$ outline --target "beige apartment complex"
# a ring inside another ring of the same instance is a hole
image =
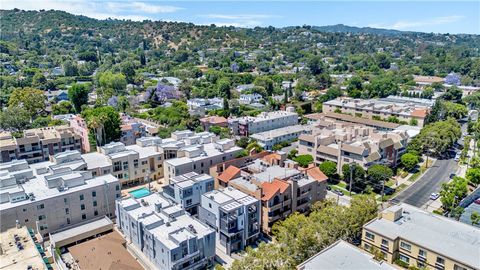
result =
[[[82,142],[80,136],[75,133],[71,127],[67,126],[55,126],[53,127],[49,127],[25,130],[22,137],[16,138],[9,132],[0,132],[0,162],[8,162],[17,159],[24,159],[29,163],[35,163],[49,160],[49,156],[68,150],[78,150],[82,149]]]
[[[400,156],[406,151],[408,136],[407,132],[402,130],[384,131],[379,131],[372,127],[324,118],[324,120],[318,119],[316,123],[316,129],[313,129],[311,134],[300,134],[299,139],[298,150],[299,154],[309,154],[313,156],[315,164],[319,164],[325,161],[332,161],[337,163],[338,172],[341,173],[342,166],[345,164],[356,163],[365,169],[374,164],[381,164],[394,166],[398,164]]]
[[[245,163],[240,167],[230,165],[216,178],[217,186],[224,187],[230,186],[252,196],[261,201],[261,209],[262,231],[266,233],[270,233],[272,227],[275,222],[284,219],[293,212],[308,212],[313,204],[326,198],[326,183],[328,179],[317,167],[305,168],[307,169],[299,168],[295,162],[286,159],[286,153],[272,153],[261,158],[252,160],[244,159]]]
[[[385,120],[392,116],[397,118],[399,121],[403,121],[407,123],[412,123],[416,122],[416,125],[422,127],[424,124],[425,119],[434,104],[434,100],[394,96],[390,96],[386,98],[372,99],[367,99],[339,98],[325,102],[322,108],[324,113],[341,113],[364,118],[373,119],[381,119]]]
[[[456,270],[467,270],[480,269],[480,230],[475,227],[432,213],[423,210],[407,204],[398,204],[390,207],[381,212],[378,217],[363,226],[362,239],[362,247],[366,250],[379,249],[383,254],[385,260],[389,263],[399,260],[407,264],[418,268]]]

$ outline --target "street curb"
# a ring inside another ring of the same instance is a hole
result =
[[[420,179],[434,166],[438,159],[435,159],[434,163],[432,163],[430,167],[421,174],[418,178],[399,193],[389,200],[390,201],[394,200],[401,194],[406,191],[410,188]]]

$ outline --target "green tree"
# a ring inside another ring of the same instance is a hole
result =
[[[242,137],[236,141],[236,144],[237,146],[245,149],[248,146],[249,142],[249,138],[247,137]]]
[[[21,107],[27,111],[31,118],[33,118],[37,115],[44,111],[46,106],[46,97],[42,91],[37,89],[31,88],[16,88],[12,93],[9,100],[9,107]]]
[[[55,115],[66,114],[73,113],[74,111],[74,109],[72,105],[69,101],[62,101],[52,106],[52,114]]]
[[[458,203],[465,197],[468,191],[468,180],[460,177],[455,176],[451,182],[447,183],[443,183],[441,188],[440,193],[441,198],[440,199],[445,210],[450,211],[457,207]]]
[[[298,153],[298,150],[294,149],[291,149],[288,155],[288,159],[294,160],[296,157]]]
[[[374,196],[364,195],[358,195],[352,199],[350,207],[338,205],[333,201],[329,200],[321,202],[317,202],[312,208],[311,213],[307,216],[303,214],[295,213],[291,215],[284,220],[274,224],[272,230],[276,241],[267,244],[262,242],[257,249],[248,248],[244,257],[240,260],[234,261],[231,268],[233,270],[243,269],[247,270],[252,269],[258,270],[267,269],[293,269],[299,264],[340,239],[349,240],[351,241],[360,239],[363,225],[377,216],[377,204]]]
[[[320,56],[315,55],[310,57],[307,60],[307,66],[310,70],[313,75],[316,75],[324,72],[325,70],[326,69],[322,59]]]
[[[469,168],[466,173],[466,179],[471,183],[476,186],[480,184],[480,168]]]
[[[374,186],[378,186],[387,181],[393,176],[393,170],[388,167],[383,165],[377,164],[373,164],[375,165],[370,166],[367,171],[367,175],[369,182],[370,183]]]
[[[402,155],[400,159],[401,160],[401,164],[404,166],[405,170],[410,171],[419,163],[419,159],[417,155],[410,153],[406,153]]]
[[[477,212],[473,212],[470,217],[470,218],[472,225],[480,225],[480,214]]]
[[[100,99],[100,103],[105,103],[111,96],[115,95],[119,95],[124,93],[126,89],[127,81],[125,75],[121,73],[113,73],[109,71],[108,72],[100,73],[97,76],[100,89],[97,89],[98,94]]]
[[[444,109],[445,113],[445,117],[452,117],[456,119],[460,119],[465,117],[467,115],[468,111],[468,109],[464,105],[446,101],[448,102],[443,102]]]
[[[30,114],[26,110],[21,107],[9,107],[3,110],[0,110],[0,129],[16,132],[21,131],[29,127],[30,121]]]
[[[344,164],[342,167],[342,172],[343,178],[345,182],[350,183],[351,176],[353,177],[352,187],[356,188],[357,189],[363,190],[366,188],[365,179],[365,175],[366,173],[364,169],[359,165],[355,163],[353,166],[352,176],[350,173],[350,168],[349,164]]]
[[[222,78],[217,81],[217,90],[220,95],[228,99],[231,99],[231,93],[230,89],[231,87],[231,83],[229,79],[227,78]]]
[[[264,76],[259,76],[255,78],[254,82],[253,82],[256,87],[260,87],[264,89],[266,94],[266,96],[264,94],[264,99],[267,96],[271,96],[274,90],[274,84],[273,80],[268,77]]]
[[[330,178],[334,177],[337,173],[337,165],[335,162],[331,161],[323,161],[319,166],[320,170],[327,176]]]
[[[298,156],[294,158],[294,162],[295,160],[299,165],[300,166],[304,168],[308,167],[308,165],[312,163],[314,159],[313,158],[312,156],[308,154],[303,154],[305,155],[298,155]]]
[[[250,151],[255,150],[256,153],[259,153],[263,151],[263,147],[261,147],[257,141],[252,141],[247,145],[246,150],[250,152]]]
[[[105,107],[89,108],[82,111],[82,116],[86,121],[89,128],[90,132],[94,137],[97,145],[103,145],[113,141],[116,141],[120,139],[121,133],[120,127],[121,123],[120,117],[117,111],[113,107],[109,106],[103,106]]]
[[[86,104],[87,104],[88,100],[88,95],[90,91],[90,86],[87,84],[73,84],[68,90],[68,97],[71,103],[72,103],[76,113],[80,113],[81,111],[81,107]]]

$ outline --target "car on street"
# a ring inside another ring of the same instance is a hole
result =
[[[476,199],[474,202],[475,204],[479,204],[480,206],[480,198]]]
[[[440,195],[437,193],[433,193],[430,195],[430,199],[433,200],[435,200],[439,198]]]
[[[457,155],[453,158],[455,159],[453,160],[458,162],[460,158],[460,157],[461,156]]]
[[[342,191],[338,190],[333,190],[332,192],[338,195],[339,196],[343,196],[344,194]]]

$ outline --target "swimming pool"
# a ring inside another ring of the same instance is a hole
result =
[[[144,188],[139,188],[141,189],[134,190],[128,193],[130,194],[135,198],[137,199],[138,198],[144,197],[149,195],[150,193],[150,192],[147,188],[143,187]]]

